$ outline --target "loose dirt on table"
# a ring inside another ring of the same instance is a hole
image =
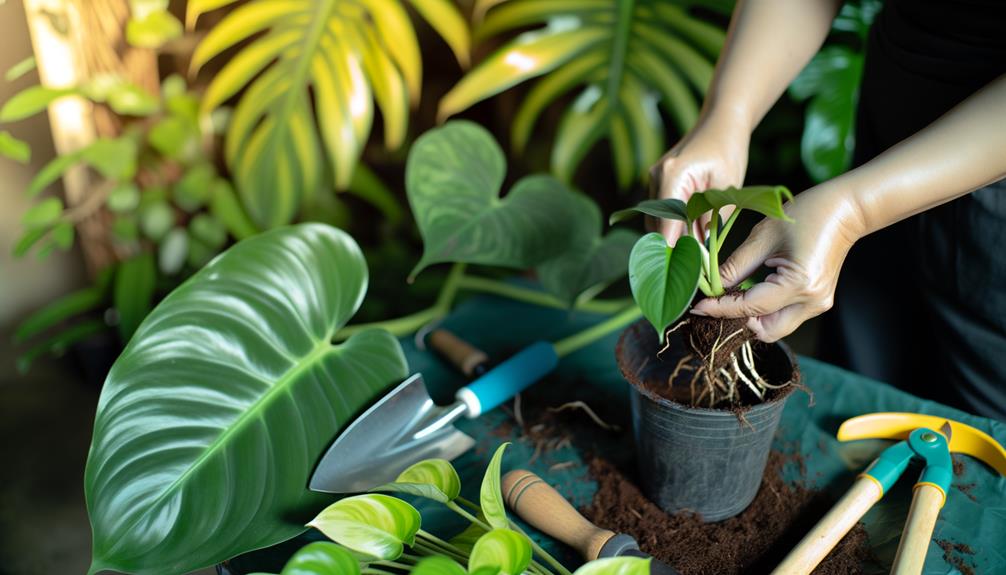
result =
[[[974,556],[974,551],[969,545],[961,543],[956,543],[946,540],[936,540],[937,545],[943,550],[943,557],[945,561],[956,568],[964,575],[974,575],[976,572],[974,566],[964,559],[964,555],[970,556]]]

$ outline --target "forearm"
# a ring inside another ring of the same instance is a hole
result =
[[[703,111],[705,117],[725,118],[742,124],[750,132],[760,121],[800,71],[820,48],[828,34],[832,22],[843,0],[740,0],[734,12],[727,37]]]
[[[849,194],[858,214],[859,236],[865,235],[903,219],[969,193],[978,188],[1006,177],[1006,91],[1006,74],[973,95],[923,130],[893,147],[861,167],[833,180],[829,186]]]

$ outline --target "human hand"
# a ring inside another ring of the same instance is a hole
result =
[[[850,248],[866,231],[862,215],[852,195],[834,184],[824,184],[801,194],[786,206],[786,212],[794,221],[787,221],[767,218],[754,227],[750,235],[720,267],[721,282],[727,288],[735,286],[755,272],[762,264],[775,269],[765,280],[746,291],[729,294],[717,299],[707,298],[695,305],[691,312],[697,315],[728,318],[750,318],[747,325],[762,341],[773,342],[791,333],[805,321],[830,309],[841,267]]]
[[[664,155],[650,170],[651,181],[660,199],[673,198],[687,202],[692,194],[712,188],[740,187],[743,183],[747,162],[750,132],[742,122],[723,116],[713,115],[701,118],[690,132]],[[685,222],[673,220],[661,220],[661,231],[671,246],[685,231]],[[705,216],[697,225],[696,237],[703,239],[709,216]],[[728,217],[733,208],[721,210],[721,217]]]

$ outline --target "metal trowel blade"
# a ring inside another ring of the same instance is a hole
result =
[[[400,473],[414,463],[431,458],[453,459],[472,447],[476,441],[446,422],[449,408],[439,407],[431,399],[420,374],[414,374],[386,395],[361,415],[340,434],[317,466],[309,484],[310,490],[333,493],[358,493],[394,481]]]

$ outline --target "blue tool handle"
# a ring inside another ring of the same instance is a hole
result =
[[[458,390],[456,397],[468,406],[466,417],[473,418],[498,406],[522,391],[553,370],[558,365],[558,357],[552,345],[546,342],[537,342],[522,350],[483,375],[467,386]]]

